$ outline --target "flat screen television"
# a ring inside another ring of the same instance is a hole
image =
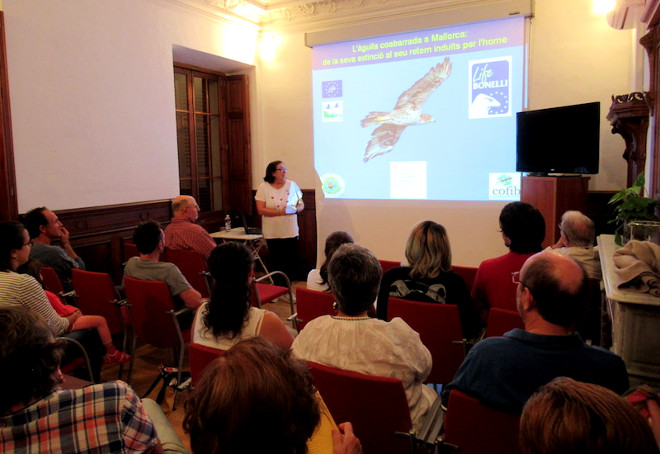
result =
[[[600,102],[593,102],[582,104],[527,111],[517,112],[517,132],[516,171],[527,172],[536,175],[546,175],[550,173],[589,174],[597,174],[599,169]]]

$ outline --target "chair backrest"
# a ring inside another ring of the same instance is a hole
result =
[[[412,427],[409,408],[403,385],[399,379],[366,375],[308,362],[317,388],[335,421],[352,423],[356,435],[360,440],[365,453],[393,454],[410,453],[410,441],[396,436],[395,432],[408,432]]]
[[[123,243],[123,262],[126,262],[129,258],[140,255],[136,245],[130,241],[124,240]]]
[[[490,337],[501,336],[505,333],[515,328],[524,329],[524,325],[520,315],[518,312],[495,307],[491,307],[488,314],[487,326],[486,328],[485,337]]]
[[[477,269],[479,268],[474,267],[456,266],[452,266],[452,271],[461,276],[465,282],[469,290],[472,291],[473,285],[476,277]]]
[[[106,320],[111,334],[117,334],[124,331],[122,318],[120,312],[120,307],[111,303],[120,299],[110,275],[106,273],[95,272],[73,269],[72,274],[73,283],[76,294],[76,300],[78,307],[84,315],[96,315],[103,316]]]
[[[322,315],[336,315],[338,311],[332,307],[335,299],[332,293],[312,290],[299,286],[296,290],[296,306],[298,322],[298,329],[302,330],[308,322]]]
[[[588,297],[584,315],[577,325],[576,330],[585,341],[590,340],[592,345],[601,345],[602,315],[602,301],[603,295],[600,287],[601,281],[593,278],[587,278]]]
[[[54,268],[46,266],[42,266],[40,269],[42,280],[45,288],[53,293],[58,294],[58,295],[63,293],[63,287],[59,277],[56,272]]]
[[[384,273],[390,269],[394,268],[401,267],[401,262],[392,261],[386,260],[379,260],[380,266],[381,264],[382,272]]]
[[[225,350],[216,349],[192,342],[189,345],[189,357],[191,377],[193,386],[196,386],[199,381],[204,370],[207,366],[210,363],[215,359],[223,355]]]
[[[167,248],[166,256],[168,262],[175,264],[192,287],[197,290],[201,294],[203,298],[208,298],[210,294],[207,280],[203,273],[207,272],[207,264],[199,252],[195,250],[178,250]]]
[[[518,454],[520,451],[518,443],[520,416],[496,410],[481,404],[478,399],[469,396],[457,390],[452,390],[448,402],[448,408],[444,421],[445,432],[443,440],[457,446],[461,454]]]
[[[133,329],[136,335],[144,341],[157,347],[166,348],[175,348],[180,346],[178,334],[172,316],[167,311],[174,311],[174,303],[167,284],[162,281],[154,281],[137,279],[124,276],[124,287],[129,307]]]
[[[433,361],[433,367],[426,383],[444,384],[449,383],[464,360],[465,352],[465,347],[462,343],[462,331],[458,307],[455,305],[412,301],[394,297],[389,297],[387,320],[397,317],[402,318],[409,326],[419,334],[422,342],[430,351]]]

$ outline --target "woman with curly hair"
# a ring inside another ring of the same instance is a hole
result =
[[[212,348],[227,350],[241,339],[256,336],[264,336],[282,348],[288,349],[293,341],[293,337],[276,313],[250,306],[251,279],[254,261],[253,253],[243,244],[235,242],[227,242],[215,248],[209,258],[209,270],[215,281],[215,286],[209,302],[202,304],[197,311],[193,326],[193,336],[192,341]]]

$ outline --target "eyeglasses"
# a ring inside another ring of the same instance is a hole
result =
[[[287,171],[287,168],[276,168],[275,171]]]
[[[29,240],[27,243],[23,243],[23,246],[28,246],[32,247],[33,245],[33,240]]]
[[[521,273],[520,271],[516,271],[518,272],[513,272],[511,273],[512,281],[514,284],[522,284],[522,285],[530,290],[530,292],[532,291],[531,287],[529,287],[526,283],[522,281],[520,277]]]

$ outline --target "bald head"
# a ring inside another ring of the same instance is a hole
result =
[[[196,201],[192,196],[184,195],[180,195],[173,199],[172,200],[172,211],[175,218],[184,218],[189,220],[193,222],[198,218],[199,212],[199,207]]]
[[[582,247],[593,246],[595,237],[595,227],[593,221],[582,213],[578,211],[566,211],[562,216],[562,220],[560,226],[561,233],[565,236],[569,246]]]
[[[586,274],[583,268],[571,258],[548,251],[545,251],[534,255],[527,260],[521,269],[520,280],[530,291],[534,300],[536,309],[541,317],[548,322],[557,325],[568,328],[575,324],[583,314],[587,297]]]

